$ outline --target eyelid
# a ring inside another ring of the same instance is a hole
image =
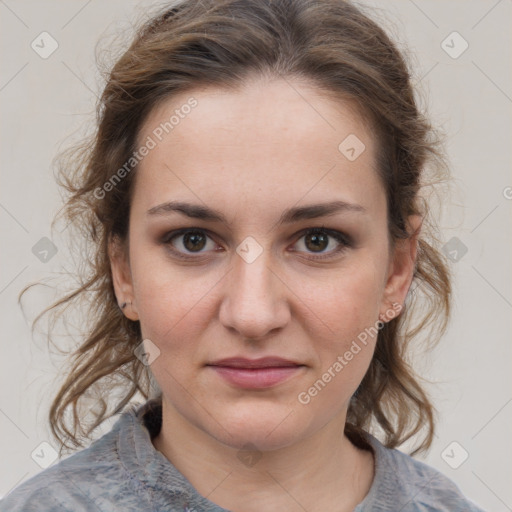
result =
[[[197,232],[205,234],[208,238],[218,245],[211,233],[208,229],[196,227],[185,227],[168,232],[161,237],[161,243],[165,245],[173,254],[180,258],[188,260],[196,260],[200,258],[207,253],[201,252],[195,253],[189,253],[183,252],[175,248],[171,243],[172,240],[187,233],[193,232]]]
[[[341,231],[334,229],[327,228],[323,226],[318,227],[306,228],[298,232],[295,236],[301,237],[310,234],[315,233],[326,234],[330,236],[338,241],[347,245],[353,245],[353,241],[352,237],[345,233]]]
[[[326,253],[321,252],[317,253],[311,252],[305,252],[308,254],[307,259],[316,260],[331,258],[335,257],[348,248],[354,245],[352,237],[343,232],[333,229],[327,228],[323,226],[317,226],[306,228],[294,234],[292,238],[296,239],[295,244],[302,238],[307,235],[316,233],[323,234],[335,239],[339,243],[339,247]],[[183,259],[196,260],[208,253],[206,252],[188,253],[178,250],[172,246],[171,241],[175,238],[190,232],[196,232],[203,233],[215,243],[219,245],[215,240],[215,236],[207,229],[198,227],[185,227],[166,233],[161,239],[161,243],[167,246],[172,253]],[[306,251],[298,251],[294,250],[292,252],[303,253]]]
[[[325,234],[336,240],[339,244],[337,248],[328,252],[321,252],[317,253],[311,252],[305,253],[309,255],[306,258],[310,260],[319,260],[336,258],[347,249],[353,247],[354,243],[352,237],[343,232],[333,229],[327,228],[323,226],[318,227],[306,228],[293,236],[297,237],[297,242],[304,236],[317,233],[321,234]],[[293,251],[301,254],[304,251]]]

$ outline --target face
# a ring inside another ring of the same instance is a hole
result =
[[[252,443],[262,450],[283,447],[309,437],[327,424],[344,424],[349,400],[363,378],[373,356],[377,320],[397,314],[411,280],[415,250],[412,242],[393,247],[388,239],[385,192],[374,167],[376,143],[371,129],[351,105],[323,97],[318,90],[298,82],[260,79],[236,92],[213,88],[196,89],[170,99],[153,111],[139,132],[139,147],[151,138],[155,143],[138,166],[130,214],[129,239],[125,252],[112,248],[111,257],[116,294],[120,302],[133,302],[123,312],[133,320],[139,320],[144,338],[151,341],[147,352],[157,355],[150,368],[160,387],[168,414],[233,448]],[[175,114],[172,128],[161,128]]]

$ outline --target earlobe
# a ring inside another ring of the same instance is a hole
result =
[[[397,240],[394,247],[389,267],[387,279],[384,294],[383,307],[385,311],[381,310],[381,316],[390,316],[386,313],[391,309],[395,310],[395,304],[403,305],[412,281],[415,271],[417,255],[418,241],[422,223],[422,217],[418,215],[408,217],[408,231],[410,234],[409,238]]]
[[[134,297],[134,293],[129,262],[127,254],[127,248],[123,242],[116,238],[112,238],[109,242],[109,257],[114,289],[118,304],[124,315],[131,320],[135,321],[139,320],[138,314]]]

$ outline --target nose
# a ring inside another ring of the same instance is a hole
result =
[[[274,270],[270,266],[271,262],[266,249],[255,261],[249,263],[237,254],[234,255],[232,269],[226,277],[219,315],[220,321],[227,329],[236,331],[242,338],[259,339],[264,338],[284,327],[289,322],[290,314],[287,298],[288,289]]]

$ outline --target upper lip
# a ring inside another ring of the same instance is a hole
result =
[[[256,359],[251,359],[240,357],[236,357],[221,359],[208,364],[210,366],[220,366],[238,368],[258,368],[281,367],[303,366],[301,364],[294,361],[278,357],[264,357]]]

